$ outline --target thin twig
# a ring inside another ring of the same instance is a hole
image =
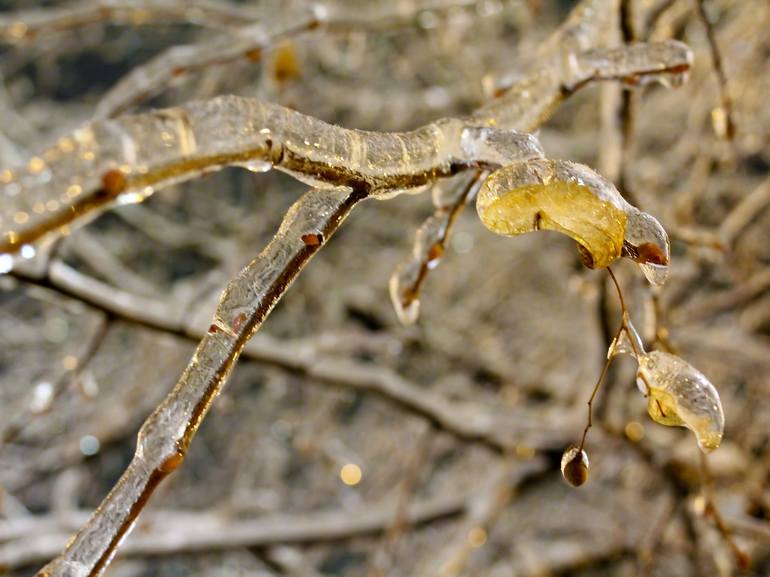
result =
[[[695,0],[698,16],[705,29],[711,54],[711,58],[718,83],[721,105],[721,113],[724,114],[724,134],[719,134],[729,140],[734,139],[736,132],[736,127],[734,121],[734,115],[733,106],[728,87],[728,82],[724,68],[722,56],[718,44],[714,28],[706,12],[704,0]]]

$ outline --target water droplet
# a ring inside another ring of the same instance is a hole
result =
[[[649,263],[639,265],[646,279],[654,286],[662,286],[667,279],[669,271],[669,267],[665,265],[660,265]]]
[[[614,339],[608,350],[607,358],[609,359],[619,354],[628,354],[634,357],[645,352],[644,345],[641,337],[626,314],[624,317],[624,322],[625,328],[620,333],[617,339]]]
[[[272,163],[260,159],[252,160],[241,163],[237,165],[248,170],[255,173],[262,173],[270,171],[273,167]]]
[[[561,461],[561,472],[565,480],[574,487],[578,487],[584,484],[588,480],[589,474],[589,460],[586,452],[573,445],[564,451]]]

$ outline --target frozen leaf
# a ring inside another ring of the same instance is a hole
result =
[[[662,266],[668,265],[669,246],[667,235],[658,220],[627,203],[611,183],[586,166],[566,161],[539,159],[523,163],[517,163],[495,171],[485,182],[477,196],[477,209],[482,222],[492,231],[503,235],[514,236],[542,229],[556,230],[570,236],[578,243],[584,263],[591,268],[605,268],[621,256],[627,256],[642,264],[651,263]]]
[[[722,439],[724,427],[724,415],[718,391],[703,374],[679,357],[662,351],[653,351],[639,356],[638,380],[641,388],[648,394],[648,412],[653,420],[666,426],[683,426],[692,430],[696,437],[700,448],[706,453],[718,447]]]

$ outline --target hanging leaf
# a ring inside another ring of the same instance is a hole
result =
[[[477,209],[482,222],[492,231],[509,237],[543,229],[560,231],[577,241],[584,264],[590,268],[604,268],[623,255],[643,265],[645,274],[652,284],[663,284],[669,260],[669,244],[666,232],[656,219],[627,203],[614,186],[596,172],[583,165],[561,160],[535,159],[529,161],[516,163],[495,171],[484,183],[477,197]]]
[[[639,355],[638,379],[640,388],[648,394],[648,413],[653,420],[663,425],[688,427],[695,434],[700,448],[705,452],[710,452],[720,445],[724,429],[724,413],[717,390],[707,378],[690,364],[675,355],[660,351],[654,351]]]

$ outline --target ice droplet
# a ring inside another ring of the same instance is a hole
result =
[[[415,323],[419,317],[420,301],[418,297],[414,295],[408,282],[412,275],[405,274],[400,268],[395,270],[389,281],[389,291],[394,309],[399,320],[402,324],[407,326]]]
[[[631,341],[626,331],[622,331],[618,337],[614,339],[608,350],[607,357],[609,359],[619,354],[628,354],[634,356],[636,355],[632,346]]]
[[[271,162],[257,159],[237,164],[240,167],[255,173],[262,173],[267,172],[271,170],[273,166]]]
[[[573,487],[578,487],[584,484],[588,479],[590,467],[588,457],[586,452],[571,444],[564,452],[561,461],[561,472],[565,480]]]
[[[624,314],[624,328],[616,339],[613,340],[608,350],[607,358],[609,359],[619,354],[628,354],[637,359],[638,355],[645,353],[644,345],[640,335],[631,322],[627,314]],[[644,393],[647,389],[641,389]]]
[[[648,412],[654,421],[667,426],[682,426],[690,429],[695,434],[698,444],[702,451],[709,452],[720,446],[724,428],[724,413],[717,390],[706,377],[686,361],[672,354],[660,351],[653,351],[639,356],[638,380],[642,382],[648,395]]]
[[[667,279],[669,271],[668,266],[649,263],[643,263],[639,265],[646,279],[654,286],[662,286]]]

